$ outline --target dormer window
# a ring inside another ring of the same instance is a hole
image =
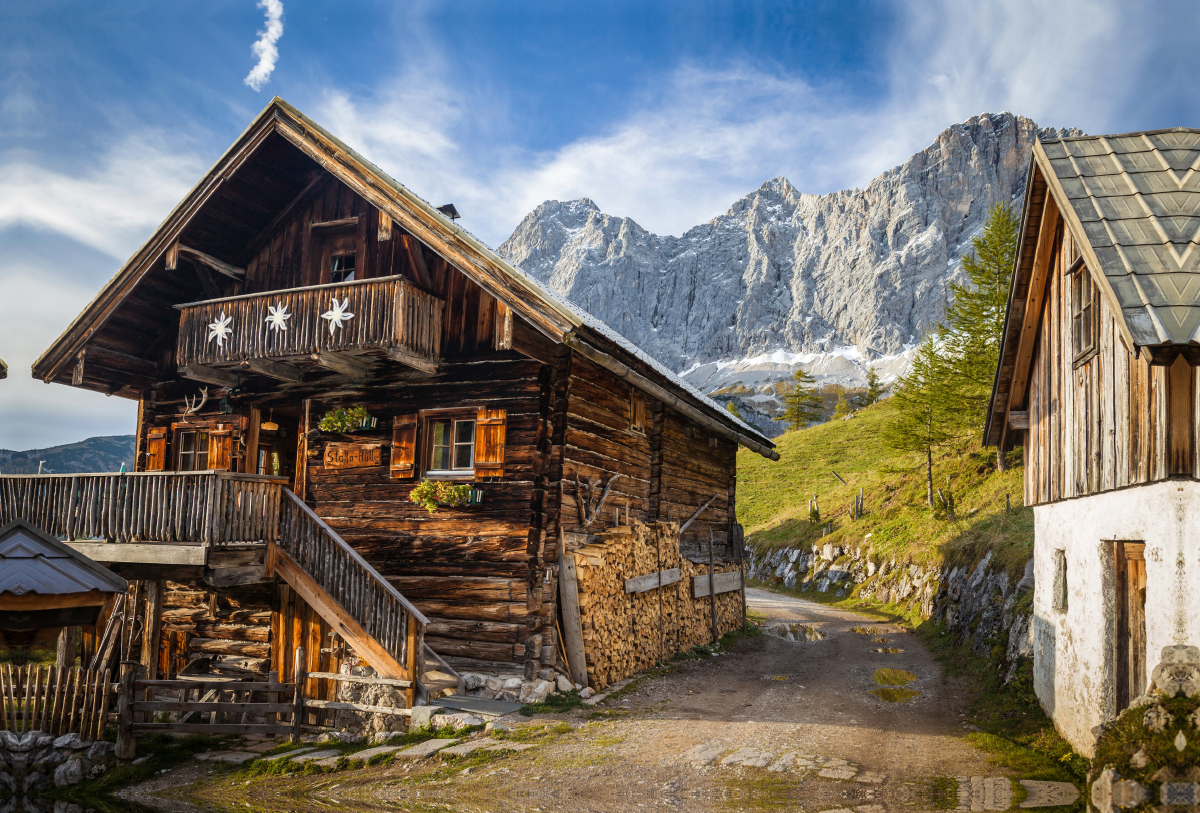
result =
[[[336,283],[349,282],[355,280],[355,261],[356,259],[354,254],[345,254],[332,256],[330,275],[330,283]]]
[[[1097,337],[1096,300],[1095,286],[1086,265],[1080,264],[1071,276],[1072,284],[1072,336],[1075,362],[1081,361],[1095,350]]]

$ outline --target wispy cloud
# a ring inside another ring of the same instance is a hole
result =
[[[930,143],[943,128],[978,113],[1011,110],[1045,124],[1103,131],[1132,87],[1143,52],[1142,25],[1117,3],[1067,0],[1050,5],[1038,0],[975,4],[913,0],[890,42],[885,80],[889,93],[864,101],[853,89],[742,61],[722,66],[683,64],[642,92],[626,117],[601,130],[550,150],[537,152],[481,141],[471,127],[493,101],[449,85],[427,52],[374,94],[352,95],[341,89],[326,91],[312,115],[413,190],[439,202],[454,200],[464,214],[464,224],[493,245],[503,240],[524,214],[546,199],[593,198],[605,212],[629,216],[653,232],[677,234],[724,211],[734,200],[771,178],[783,174],[802,191],[819,193],[861,185]]]
[[[277,62],[279,54],[276,44],[283,34],[283,3],[279,0],[259,0],[258,7],[264,9],[266,17],[264,30],[259,31],[259,39],[252,44],[252,52],[258,61],[245,78],[244,83],[256,91],[260,91],[269,80]]]

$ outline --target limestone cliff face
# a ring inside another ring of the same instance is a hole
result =
[[[1055,135],[1023,117],[1006,113],[978,116],[944,130],[931,145],[865,187],[818,196],[799,192],[784,178],[775,178],[733,205],[728,212],[677,237],[653,235],[629,219],[604,214],[591,200],[547,201],[529,214],[500,249],[500,253],[601,319],[668,365],[701,373],[706,390],[728,384],[696,366],[766,356],[790,369],[836,350],[861,369],[861,362],[899,354],[942,315],[948,282],[960,273],[958,258],[994,203],[1015,200],[1023,191],[1029,154],[1036,137]]]

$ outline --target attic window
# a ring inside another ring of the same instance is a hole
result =
[[[1072,276],[1072,336],[1075,362],[1084,360],[1096,349],[1097,320],[1096,315],[1096,296],[1095,287],[1086,265],[1081,264]]]
[[[640,433],[645,433],[646,419],[646,400],[644,395],[636,390],[632,390],[630,401],[630,415],[629,426],[630,430]]]
[[[330,273],[330,283],[336,283],[349,282],[355,279],[355,254],[333,255]]]

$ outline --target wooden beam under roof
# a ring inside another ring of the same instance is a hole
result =
[[[177,368],[178,374],[185,378],[230,388],[237,387],[241,382],[241,377],[234,373],[204,365],[185,365]]]
[[[290,364],[264,359],[252,359],[241,362],[242,367],[258,374],[284,381],[299,383],[303,378],[303,372],[297,367]]]
[[[190,258],[193,262],[198,262],[217,272],[239,281],[245,279],[246,269],[232,265],[191,247],[179,244],[178,251],[180,255]]]
[[[370,365],[365,362],[346,355],[334,353],[313,353],[309,358],[319,366],[355,379],[364,379],[370,375]]]

